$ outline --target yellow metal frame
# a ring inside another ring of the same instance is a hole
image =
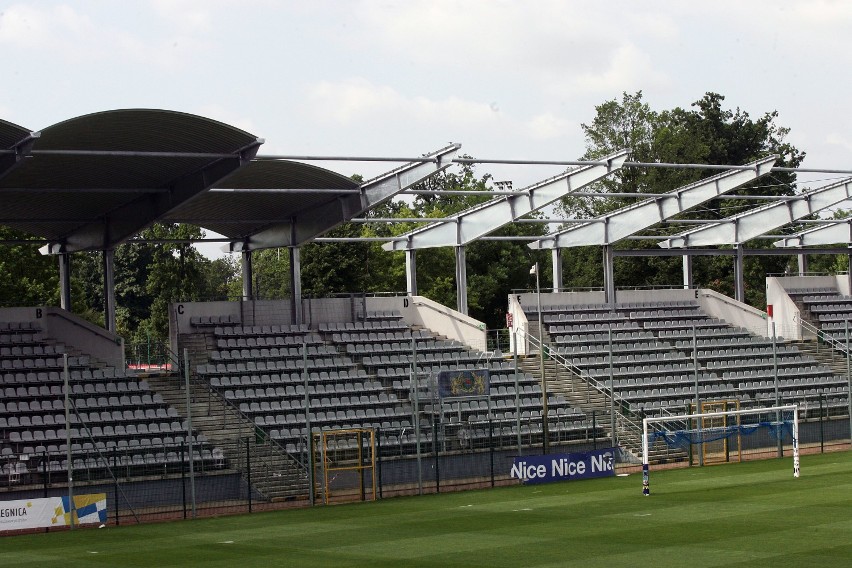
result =
[[[376,449],[375,430],[371,428],[351,428],[347,429],[324,430],[314,435],[321,441],[318,445],[321,455],[323,470],[324,504],[328,504],[331,492],[329,477],[331,473],[346,471],[357,471],[360,477],[360,486],[364,488],[364,471],[371,471],[372,487],[372,500],[376,500],[377,492],[376,465]],[[357,438],[357,454],[354,465],[332,465],[329,449],[329,440],[340,437],[353,435]],[[364,464],[364,435],[369,435],[369,460]]]
[[[704,401],[700,403],[700,409],[699,414],[740,410],[740,404],[739,400],[716,400],[714,401]],[[706,442],[701,447],[703,461],[706,465],[710,459],[712,463],[718,461],[718,452],[709,452]],[[728,438],[722,438],[722,452],[725,457],[725,462],[730,461],[730,447]],[[736,461],[742,462],[742,452],[741,435],[737,432],[736,439]],[[717,419],[711,417],[702,417],[700,421],[702,429],[706,428],[719,427],[712,422]],[[740,415],[734,415],[736,421],[736,425],[740,426]],[[695,408],[693,403],[690,407]]]

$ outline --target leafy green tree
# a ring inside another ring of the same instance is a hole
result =
[[[59,277],[56,257],[41,255],[38,250],[39,244],[26,244],[30,236],[0,225],[0,240],[21,241],[20,243],[0,246],[0,305],[17,306],[59,305],[58,283]]]
[[[586,159],[596,159],[622,148],[630,148],[632,161],[652,162],[727,164],[743,164],[770,154],[779,154],[779,166],[797,167],[806,156],[786,140],[790,130],[777,124],[778,113],[772,110],[754,120],[746,111],[724,109],[722,95],[708,92],[688,109],[678,108],[656,112],[644,101],[641,91],[634,94],[623,93],[621,101],[611,100],[597,106],[595,120],[582,126],[587,142]],[[619,172],[596,184],[595,189],[600,192],[661,193],[717,173],[711,170],[655,168],[622,168]],[[617,259],[615,267],[617,285],[622,286],[647,286],[676,283],[665,281],[681,273],[679,257],[630,257]],[[733,293],[733,274],[731,257],[696,257],[692,265],[696,285],[711,287],[725,293]],[[746,257],[746,300],[760,307],[765,303],[763,279],[766,273],[782,272],[787,261],[784,257]],[[795,192],[795,173],[776,173],[746,185],[731,194],[752,195],[789,195]],[[635,199],[613,197],[588,203],[576,199],[563,201],[562,210],[569,216],[585,218],[611,211],[632,203]],[[683,214],[683,218],[716,219],[729,216],[754,205],[753,201],[719,198],[694,211]],[[601,276],[598,285],[602,285],[602,272],[581,267],[565,271],[567,286],[588,285],[593,276]],[[646,248],[656,246],[654,240],[618,242],[618,248]],[[683,226],[672,223],[650,229],[655,234],[674,234],[683,230]],[[578,257],[591,261],[590,252],[578,251]]]

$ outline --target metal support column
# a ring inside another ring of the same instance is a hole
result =
[[[114,249],[103,250],[103,282],[104,304],[105,327],[112,332],[116,331],[115,283],[114,276]]]
[[[604,291],[605,295],[605,304],[614,305],[616,301],[615,285],[614,280],[614,258],[612,245],[608,244],[603,246]]]
[[[467,288],[466,265],[466,250],[465,246],[455,246],[457,300],[457,310],[464,315],[468,315]]]
[[[71,284],[70,269],[71,255],[68,253],[61,253],[58,255],[59,265],[60,304],[61,308],[70,312],[72,308],[71,305]]]
[[[797,255],[798,263],[798,274],[803,277],[808,271],[808,263],[807,254],[803,253]]]
[[[682,258],[683,270],[683,289],[692,289],[694,286],[693,271],[693,267],[692,256],[685,253]]]
[[[562,253],[563,248],[555,248],[551,250],[553,282],[553,292],[558,293],[562,291],[563,285]]]
[[[254,296],[253,285],[253,265],[252,250],[243,250],[241,254],[242,282],[242,297],[244,301],[252,300]]]
[[[303,324],[302,301],[301,267],[300,262],[300,247],[289,247],[290,263],[291,293],[291,305],[293,316],[293,323],[298,324]]]
[[[744,285],[744,251],[741,244],[737,244],[733,247],[736,252],[734,269],[735,285],[735,299],[740,302],[745,302]]]
[[[406,269],[406,288],[408,296],[413,296],[417,295],[417,284],[416,249],[406,249],[405,253]]]

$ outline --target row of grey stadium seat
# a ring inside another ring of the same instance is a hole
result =
[[[323,333],[344,332],[371,331],[403,330],[408,328],[404,321],[400,320],[375,320],[373,321],[364,321],[329,323],[320,323],[318,327],[319,331]]]

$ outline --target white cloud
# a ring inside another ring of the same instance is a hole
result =
[[[526,131],[531,139],[546,140],[564,137],[570,130],[576,130],[578,126],[576,123],[548,112],[536,115],[526,121]]]
[[[502,76],[509,75],[533,88],[546,89],[551,92],[586,92],[593,88],[604,94],[635,87],[637,77],[663,83],[669,80],[660,71],[647,75],[651,58],[639,45],[653,42],[671,43],[679,37],[679,26],[662,8],[657,12],[646,10],[634,14],[628,9],[620,10],[618,6],[551,0],[532,3],[527,2],[482,0],[459,3],[445,0],[427,2],[408,2],[390,5],[364,1],[354,15],[360,22],[361,44],[370,40],[386,53],[388,58],[422,64],[431,62],[437,69],[490,75],[498,82]],[[641,66],[634,71],[627,67],[636,64]]]
[[[155,13],[168,23],[172,27],[180,30],[203,33],[213,31],[213,18],[210,8],[214,8],[216,3],[211,0],[152,0],[151,5]]]
[[[592,93],[615,93],[652,88],[665,88],[671,84],[671,79],[655,67],[649,56],[632,44],[624,44],[612,53],[607,65],[593,72],[588,72],[566,77],[563,82],[565,90],[569,92]]]
[[[62,47],[65,38],[71,41],[83,41],[97,31],[89,18],[64,5],[44,8],[21,4],[6,7],[0,15],[0,42],[15,46],[48,51]]]
[[[112,19],[104,13],[85,13],[72,6],[61,4],[51,6],[16,4],[6,8],[0,16],[0,44],[7,44],[16,49],[25,48],[32,53],[39,53],[84,67],[111,63],[125,65],[129,62],[138,66],[137,73],[149,68],[162,69],[175,69],[183,67],[192,59],[211,47],[211,42],[202,32],[209,31],[201,12],[171,10],[172,21],[178,24],[175,31],[161,28],[141,34],[133,21]]]
[[[439,100],[433,100],[423,96],[407,97],[388,85],[376,85],[364,79],[358,78],[340,82],[322,81],[308,88],[309,110],[316,119],[323,122],[344,125],[390,120],[399,124],[411,123],[430,124],[437,122],[451,121],[455,123],[482,123],[494,120],[499,111],[495,111],[490,103],[466,101],[454,96]]]
[[[845,137],[837,133],[828,133],[825,140],[826,144],[844,149],[846,151],[852,151],[852,141]]]
[[[194,113],[207,118],[213,119],[256,135],[260,137],[264,137],[263,133],[260,128],[250,117],[246,117],[242,112],[235,112],[218,104],[210,103],[199,107]]]

